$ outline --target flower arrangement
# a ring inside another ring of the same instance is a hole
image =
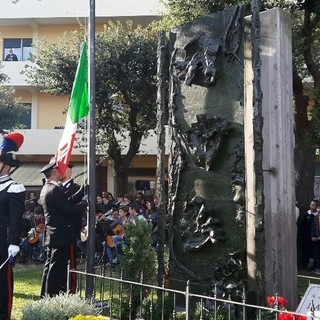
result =
[[[70,320],[107,320],[110,318],[102,316],[101,315],[97,316],[91,315],[87,315],[87,316],[79,314],[79,315],[76,316],[69,319]]]
[[[275,309],[286,311],[286,307],[288,303],[288,302],[284,297],[276,295],[277,296],[270,296],[266,298],[266,300],[268,307]],[[307,320],[307,316],[295,315],[290,313],[284,312],[280,312],[282,313],[278,313],[277,317],[275,317],[275,319],[282,320]]]

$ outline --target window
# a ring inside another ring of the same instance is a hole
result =
[[[13,49],[14,54],[16,54],[18,59],[18,61],[23,61],[27,60],[29,56],[32,51],[32,38],[25,38],[23,39],[18,38],[14,39],[4,39],[4,45],[3,60],[5,60],[5,58],[9,52],[10,49]]]
[[[31,103],[23,103],[21,104],[23,107],[23,111],[21,115],[19,117],[19,124],[23,125],[23,128],[26,129],[31,129]]]

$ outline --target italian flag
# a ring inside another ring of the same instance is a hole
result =
[[[76,73],[70,98],[68,109],[66,122],[63,134],[60,141],[55,157],[58,165],[60,175],[64,175],[66,169],[70,159],[74,144],[77,127],[79,120],[87,116],[89,109],[88,86],[88,73],[87,50],[87,46],[84,42],[82,49],[79,62]]]

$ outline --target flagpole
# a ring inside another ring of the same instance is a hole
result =
[[[96,210],[95,206],[96,192],[96,138],[95,111],[95,103],[96,105],[95,96],[95,0],[90,0],[89,33],[89,52],[88,75],[90,105],[89,114],[89,122],[88,153],[88,158],[87,162],[88,170],[89,198],[90,199],[89,206],[89,210],[87,218],[88,228],[87,251],[87,262],[86,269],[87,273],[94,274],[94,270],[95,238],[95,216]],[[93,277],[87,275],[86,282],[86,299],[93,299],[94,285]]]

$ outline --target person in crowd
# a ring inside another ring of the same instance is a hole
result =
[[[39,206],[38,200],[34,192],[31,191],[29,194],[29,196],[25,203],[26,203],[26,211],[32,213],[33,213],[35,208],[38,206]]]
[[[139,214],[140,206],[136,203],[134,202],[129,205],[128,209],[129,215],[128,219],[128,223],[132,223],[135,224],[136,219],[147,221],[144,217],[143,215]],[[130,245],[125,237],[125,233],[120,237],[113,237],[114,245],[115,243],[116,254],[119,255],[123,254],[123,248],[121,248],[125,245]],[[114,264],[118,263],[118,261],[117,256],[113,261]]]
[[[46,258],[46,253],[45,255],[46,250],[44,244],[44,238],[45,224],[45,220],[43,208],[40,204],[34,210],[34,219],[36,227],[36,234],[38,237],[39,256],[35,259],[39,262],[44,262]]]
[[[80,203],[85,195],[84,190],[85,190],[84,186],[81,186],[74,182],[72,178],[72,169],[75,165],[70,163],[67,166],[64,176],[61,180],[62,189],[67,196],[68,200],[71,204],[76,204]],[[71,225],[73,237],[72,242],[70,246],[70,268],[76,271],[76,256],[77,242],[79,239],[82,226],[82,219],[86,217],[86,210],[84,209],[81,215],[77,214],[73,216],[72,221],[72,225]],[[76,273],[72,273],[70,279],[70,293],[75,293],[76,291],[77,276]]]
[[[150,200],[147,200],[146,203],[146,209],[144,217],[145,217],[147,221],[151,222],[152,224],[156,224],[157,219],[158,209],[156,207],[154,202]]]
[[[151,200],[147,200],[146,205],[146,211],[144,216],[148,222],[150,222],[152,225],[152,245],[155,249],[156,248],[158,241],[158,209],[155,205],[155,203]]]
[[[62,188],[60,187],[59,183],[62,178],[59,172],[57,163],[53,157],[48,164],[39,171],[45,175],[46,181],[40,193],[40,203],[43,207],[44,211],[46,228],[45,235],[45,246],[47,246],[47,258],[45,264],[42,278],[41,293],[41,297],[58,295],[61,292],[66,292],[67,286],[67,267],[70,256],[70,246],[73,240],[73,231],[71,227],[75,215],[81,216],[87,205],[87,201],[83,200],[77,204],[71,204]]]
[[[45,249],[43,241],[44,241],[45,219],[44,220],[43,210],[42,206],[38,205],[34,210],[34,214],[31,224],[32,226],[26,236],[22,238],[20,245],[21,253],[19,258],[19,262],[23,262],[27,259],[31,257],[31,258],[36,260],[36,262],[43,262],[45,259]]]
[[[95,237],[95,258],[97,262],[99,261],[102,255],[103,245],[103,244],[105,240],[105,235],[107,231],[108,227],[108,221],[105,214],[102,210],[98,210],[96,213]],[[81,235],[81,239],[77,242],[77,245],[81,252],[85,255],[87,254],[87,246],[88,230],[87,221],[84,221],[82,225]]]
[[[311,226],[311,240],[313,244],[314,264],[314,272],[319,275],[320,275],[320,205],[318,202],[317,207],[318,215],[314,217]]]
[[[103,212],[107,214],[107,215],[111,214],[111,208],[112,210],[110,203],[109,205],[109,201],[107,197],[102,197],[103,208]]]
[[[317,200],[312,200],[310,203],[310,208],[307,212],[300,216],[297,223],[298,227],[298,242],[301,247],[301,267],[305,267],[310,271],[313,267],[314,262],[313,243],[311,240],[311,227],[314,219],[318,214],[317,208],[318,202]]]
[[[106,237],[105,245],[105,249],[107,257],[109,261],[109,266],[113,266],[114,257],[114,253],[113,252],[115,247],[114,238],[118,238],[120,242],[121,241],[123,240],[122,236],[124,235],[124,226],[126,223],[129,215],[128,208],[127,206],[121,206],[118,210],[118,211],[114,211],[112,215],[113,217],[109,226]],[[117,216],[115,213],[117,212]]]
[[[135,223],[135,220],[138,219],[145,221],[147,220],[144,217],[144,215],[140,214],[140,205],[134,202],[130,204],[128,208],[129,208],[129,222]]]
[[[83,219],[82,226],[80,233],[80,238],[77,242],[77,246],[82,254],[84,254],[85,257],[87,253],[87,246],[88,230],[87,221]]]
[[[20,250],[19,246],[21,239],[22,216],[25,209],[25,187],[11,179],[10,174],[11,168],[17,168],[21,164],[15,154],[23,143],[24,138],[22,134],[18,133],[12,133],[4,136],[0,150],[0,263],[1,267],[0,272],[0,320],[10,320],[12,307],[13,295],[13,274],[12,269],[13,263],[13,259]]]
[[[132,197],[128,194],[124,194],[123,203],[122,205],[124,205],[128,206],[132,201]]]
[[[146,199],[143,193],[142,192],[138,192],[135,198],[134,203],[136,203],[139,207],[138,213],[139,215],[143,215],[144,216],[146,208],[145,206],[146,204]]]
[[[97,196],[96,199],[96,212],[100,211],[104,213],[105,211],[105,210],[102,198],[101,196]]]
[[[6,55],[5,60],[6,61],[18,61],[18,58],[16,54],[14,53],[12,48],[10,48],[9,51],[10,52]]]
[[[124,195],[123,193],[119,193],[118,195],[117,193],[116,199],[116,203],[119,207],[125,205],[124,200]]]
[[[96,219],[96,232],[101,235],[102,240],[103,239],[101,242],[105,241],[104,240],[104,237],[108,229],[109,224],[108,219],[107,213],[99,212],[97,212]]]
[[[159,198],[157,194],[154,194],[153,197],[153,201],[155,205],[155,207],[158,207],[159,205]]]
[[[28,233],[31,229],[33,227],[32,218],[30,211],[24,211],[22,217],[22,228],[21,237],[23,238],[27,237]]]
[[[116,201],[113,196],[112,193],[108,192],[106,198],[107,200],[105,204],[104,202],[105,208],[105,212],[107,212],[111,209],[112,209],[113,206],[116,205]]]

